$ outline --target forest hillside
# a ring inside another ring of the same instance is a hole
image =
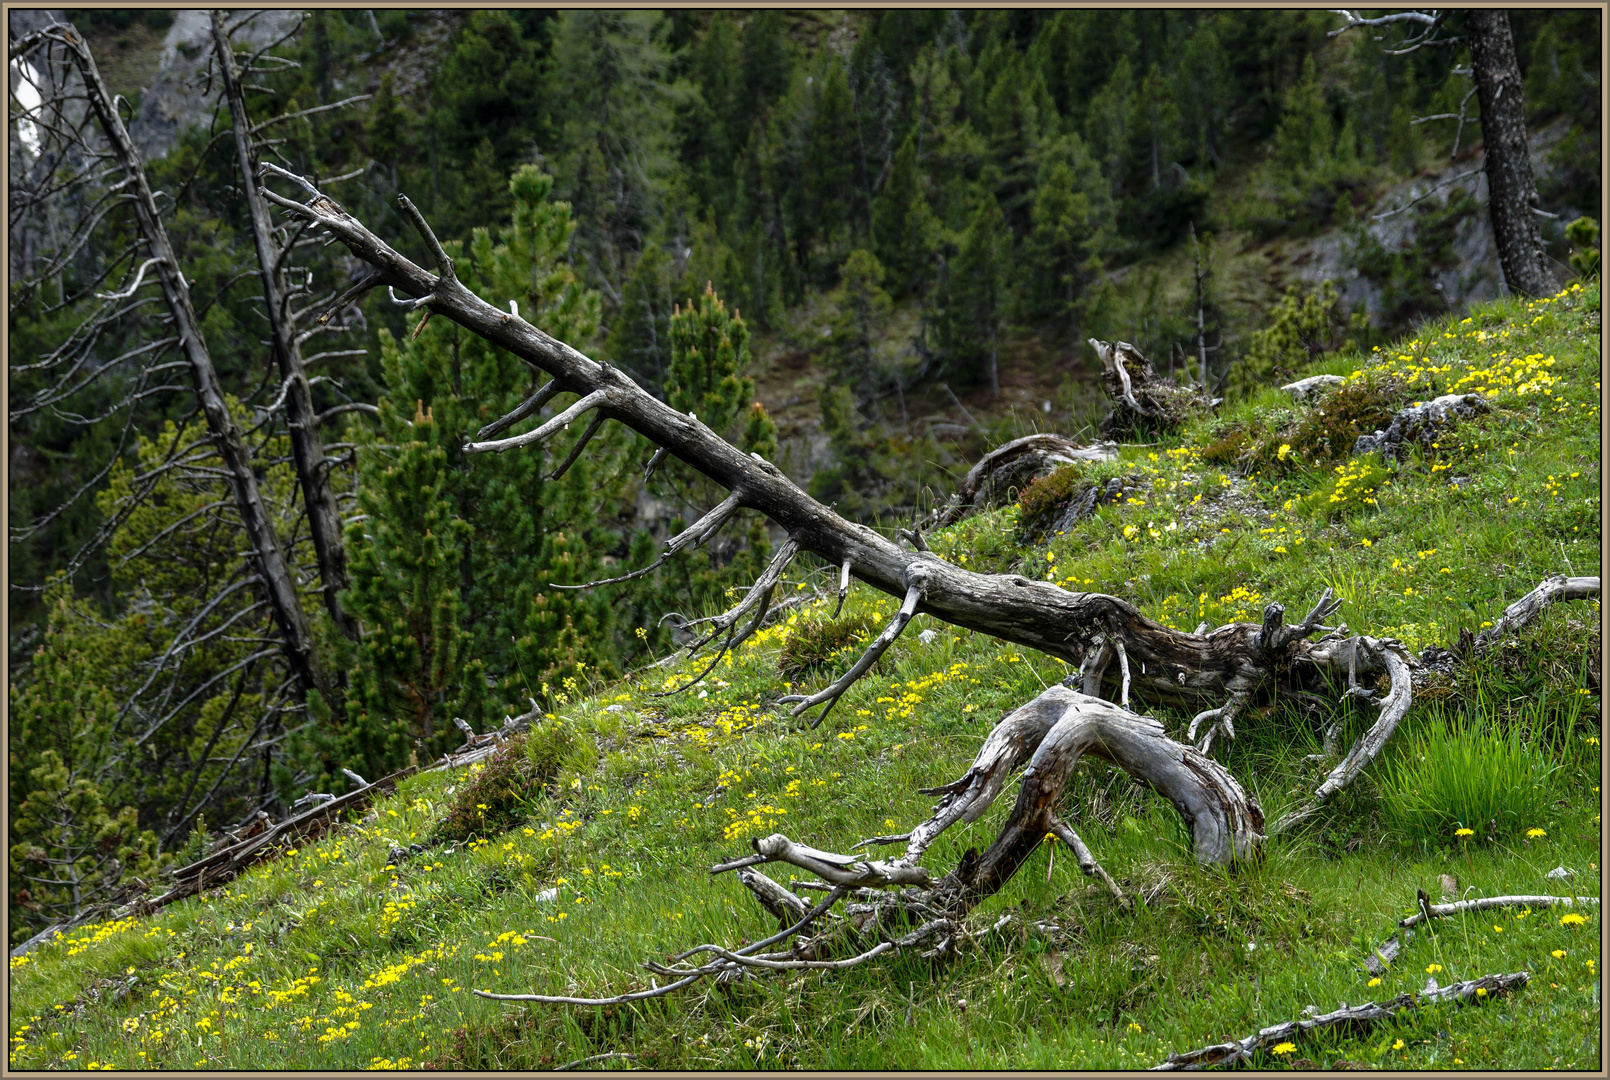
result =
[[[1135,1068],[1306,1015],[1501,973],[1530,973],[1523,989],[1262,1046],[1255,1067],[1593,1069],[1600,1063],[1601,619],[1598,602],[1562,605],[1424,689],[1381,760],[1311,828],[1271,843],[1264,861],[1229,874],[1189,859],[1190,837],[1168,802],[1099,759],[1080,765],[1066,794],[1080,833],[1122,894],[1116,898],[1049,839],[1010,884],[969,916],[966,940],[948,960],[903,951],[849,971],[778,971],[653,1000],[593,1007],[484,1001],[473,990],[604,999],[665,984],[641,967],[704,941],[734,949],[778,926],[735,878],[706,872],[776,830],[828,849],[912,828],[930,804],[918,791],[960,775],[999,715],[1066,676],[1067,665],[922,615],[822,728],[811,730],[772,704],[781,688],[817,688],[842,671],[895,605],[862,585],[834,616],[835,574],[798,570],[783,583],[795,604],[683,695],[658,696],[698,675],[702,662],[647,670],[559,705],[487,760],[414,774],[198,896],[74,929],[10,961],[12,1067],[542,1069],[584,1060],[593,1068]],[[1327,457],[1308,410],[1275,389],[1107,464],[1066,466],[1007,504],[927,537],[948,561],[1064,583],[1109,582],[1164,625],[1254,619],[1267,598],[1303,603],[1328,585],[1345,598],[1341,614],[1425,654],[1499,619],[1505,603],[1557,568],[1576,573],[1599,566],[1600,295],[1594,285],[1537,302],[1494,301],[1374,352],[1340,354],[1300,373],[1339,375],[1357,400],[1392,380],[1417,397],[1474,387],[1492,407],[1396,462]],[[1323,775],[1323,729],[1338,720],[1349,743],[1371,722],[1367,710],[1283,699],[1246,714],[1221,753],[1271,820],[1301,801]],[[1419,888],[1436,903],[1520,895],[1532,903],[1464,912],[1398,935]],[[1048,535],[1043,526],[1108,477],[1133,477],[1136,494]],[[951,860],[998,829],[1005,805],[944,837],[934,854]],[[1537,894],[1594,899],[1547,908]],[[1171,731],[1188,716],[1156,708]]]
[[[1134,1063],[1356,999],[1357,963],[1414,901],[1405,866],[1436,902],[1447,872],[1485,895],[1596,892],[1599,636],[1600,12],[1418,13],[1369,21],[1317,11],[28,11],[11,12],[8,352],[8,882],[14,1065],[262,1065],[294,1043],[299,1065],[541,1066],[608,1053],[681,1066],[930,1064]],[[1470,1041],[1346,1045],[1383,1063],[1473,1062],[1546,982],[1515,931],[1549,922],[1548,959],[1578,963],[1598,913],[1534,905],[1485,952],[1465,939],[1449,1009],[1477,1004]],[[750,949],[761,911],[802,914],[761,860],[847,883],[770,982],[722,951],[694,976],[680,948]],[[1589,1061],[1584,994],[1598,976],[1580,963],[1553,978],[1555,1028],[1524,1026],[1533,1064]],[[469,997],[529,987],[612,1000],[594,1012]],[[1047,1021],[1062,990],[1098,1008],[1065,1032]],[[1311,961],[1275,992],[1269,939]],[[909,844],[902,857],[829,856],[860,840]],[[612,906],[607,930],[567,939],[591,904]],[[949,781],[930,820],[911,793]],[[704,981],[696,994],[660,999],[671,976]],[[1183,1000],[1216,1002],[1188,1024],[1169,1010]],[[1069,723],[1016,737],[1055,707]]]

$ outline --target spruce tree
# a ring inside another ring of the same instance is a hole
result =
[[[922,174],[917,161],[914,133],[907,136],[893,158],[889,178],[873,203],[872,220],[872,241],[879,260],[888,269],[892,294],[899,296],[921,287],[931,274],[938,241],[939,223],[924,195]]]
[[[418,324],[403,343],[381,334],[387,391],[379,404],[379,430],[359,447],[361,519],[349,539],[355,556],[352,610],[364,625],[345,725],[326,752],[358,755],[379,775],[406,762],[412,750],[421,761],[460,741],[451,719],[460,716],[480,731],[529,705],[576,694],[592,673],[613,671],[615,653],[609,599],[596,593],[553,592],[547,583],[577,583],[598,576],[600,556],[618,541],[597,519],[597,507],[618,494],[609,439],[598,439],[559,481],[545,478],[556,456],[568,452],[562,436],[548,452],[530,450],[466,457],[461,449],[479,428],[510,411],[534,388],[534,373],[518,360],[455,326]],[[523,316],[560,339],[585,348],[597,331],[601,302],[564,260],[575,225],[568,204],[551,200],[553,180],[533,166],[522,166],[507,183],[514,209],[510,226],[497,234],[478,228],[457,271],[482,296],[514,301]]]
[[[20,941],[41,925],[77,916],[116,893],[125,875],[146,874],[153,868],[157,846],[156,834],[140,828],[135,806],[118,804],[137,778],[132,768],[114,769],[112,760],[124,742],[117,737],[118,701],[105,682],[105,634],[82,633],[91,623],[60,581],[49,596],[50,618],[41,644],[30,658],[24,681],[12,680],[7,693],[11,721],[9,782],[11,939]]]

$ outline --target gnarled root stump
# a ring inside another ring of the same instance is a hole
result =
[[[911,902],[955,921],[1005,885],[1047,835],[1067,835],[1077,854],[1083,846],[1055,812],[1074,766],[1086,755],[1109,761],[1171,801],[1192,833],[1195,858],[1203,864],[1223,865],[1259,857],[1264,836],[1263,814],[1227,769],[1192,748],[1169,739],[1160,723],[1097,698],[1057,685],[1003,718],[988,736],[971,766],[957,781],[923,792],[942,795],[931,816],[902,838],[878,838],[879,842],[906,839],[906,851],[894,861],[876,861],[816,850],[777,834],[754,841],[756,854],[714,867],[715,873],[780,861],[817,875],[826,885],[854,889],[908,887],[896,906]],[[1016,804],[996,839],[982,854],[970,849],[953,869],[938,881],[918,862],[937,837],[954,824],[976,821],[992,805],[1016,770],[1023,768]],[[1084,851],[1079,862],[1096,877],[1099,869]]]

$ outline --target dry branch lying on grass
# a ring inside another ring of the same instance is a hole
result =
[[[1490,975],[1418,994],[1404,994],[1379,1004],[1373,1002],[1358,1006],[1343,1005],[1337,1011],[1307,1019],[1291,1021],[1265,1028],[1241,1040],[1212,1045],[1179,1054],[1171,1054],[1166,1062],[1152,1067],[1153,1071],[1193,1071],[1211,1067],[1229,1067],[1251,1059],[1254,1054],[1303,1037],[1317,1030],[1336,1027],[1359,1027],[1394,1018],[1398,1013],[1415,1009],[1424,1004],[1453,1001],[1468,1002],[1499,995],[1529,982],[1529,972]]]
[[[1430,904],[1422,901],[1421,910],[1399,921],[1399,927],[1407,929],[1426,921],[1427,914],[1433,918],[1445,917],[1469,911],[1479,911],[1509,907],[1534,907],[1545,908],[1553,906],[1595,905],[1601,903],[1598,897],[1559,897],[1547,895],[1512,895],[1482,898],[1445,904]]]

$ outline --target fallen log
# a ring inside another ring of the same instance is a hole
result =
[[[1402,928],[1412,928],[1427,920],[1428,915],[1432,918],[1446,917],[1470,911],[1481,911],[1512,907],[1531,907],[1546,908],[1555,906],[1570,907],[1577,905],[1597,905],[1601,900],[1597,897],[1559,897],[1548,895],[1510,895],[1481,898],[1444,904],[1422,904],[1421,910],[1401,920],[1398,925]]]

